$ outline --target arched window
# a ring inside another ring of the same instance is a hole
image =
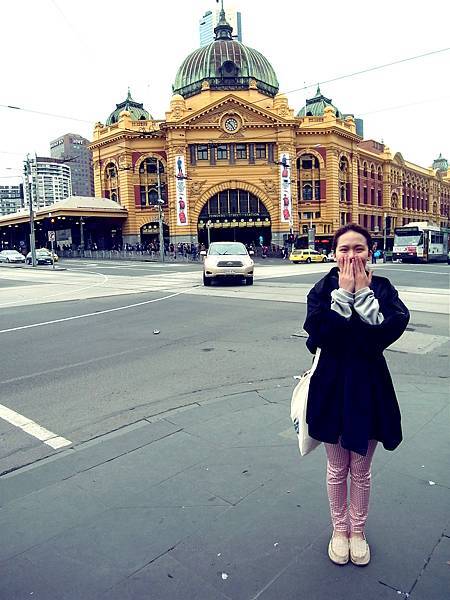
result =
[[[306,153],[298,157],[296,162],[297,170],[297,191],[299,200],[309,201],[316,200],[320,201],[320,180],[321,176],[319,159],[314,154]]]
[[[371,164],[370,169],[370,175],[371,179],[375,179],[375,168],[373,164]]]
[[[307,183],[306,182],[303,186],[302,191],[302,199],[306,201],[311,201],[313,198],[313,189],[311,184]]]
[[[338,175],[339,183],[339,201],[344,202],[350,201],[350,171],[348,159],[344,156],[341,156],[339,163],[339,171]]]
[[[379,166],[377,170],[377,177],[379,181],[380,179],[380,182],[383,178],[382,168]]]
[[[116,165],[112,161],[106,165],[105,170],[105,183],[104,187],[105,191],[105,197],[115,201],[116,202],[120,202],[119,186],[118,179],[118,173]]]
[[[367,167],[367,163],[368,162],[364,161],[363,166],[363,176],[366,177],[367,177],[368,172]]]
[[[140,201],[141,207],[158,206],[158,178],[159,180],[159,192],[163,205],[167,204],[167,180],[163,161],[154,157],[148,157],[140,163],[139,168]]]
[[[269,219],[270,215],[264,203],[256,196],[248,191],[240,189],[227,189],[211,197],[203,207],[198,218],[202,220],[207,220],[212,217],[222,220],[223,219],[238,218],[244,215],[253,218],[260,218]]]

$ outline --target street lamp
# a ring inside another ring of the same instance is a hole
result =
[[[84,257],[84,248],[85,250],[84,243],[84,223],[83,216],[81,216],[80,219],[79,224],[80,222],[80,243],[81,251],[83,254]]]
[[[33,181],[30,163],[29,155],[28,153],[24,162],[24,169],[25,181],[28,189],[30,216],[30,241],[31,263],[34,268],[37,264],[36,259],[35,234],[34,225],[33,200],[34,195],[37,202],[37,181]],[[37,178],[37,155],[36,157],[36,180]]]

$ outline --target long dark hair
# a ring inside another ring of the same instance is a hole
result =
[[[338,241],[341,236],[349,231],[353,231],[362,235],[366,240],[369,251],[371,253],[373,244],[371,236],[368,230],[358,224],[354,223],[348,223],[336,231],[333,238],[332,247],[333,251],[335,251],[337,247]]]

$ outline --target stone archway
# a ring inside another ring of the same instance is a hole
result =
[[[240,241],[250,246],[256,246],[270,245],[272,237],[272,220],[270,210],[271,202],[266,202],[261,198],[262,194],[252,186],[243,182],[232,182],[211,188],[203,197],[207,200],[197,205],[201,208],[197,215],[198,237],[200,244],[208,245],[212,241]]]

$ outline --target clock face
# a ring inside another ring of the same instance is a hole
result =
[[[239,125],[237,120],[232,117],[230,117],[225,120],[224,126],[227,131],[232,133],[233,132],[237,131]]]

